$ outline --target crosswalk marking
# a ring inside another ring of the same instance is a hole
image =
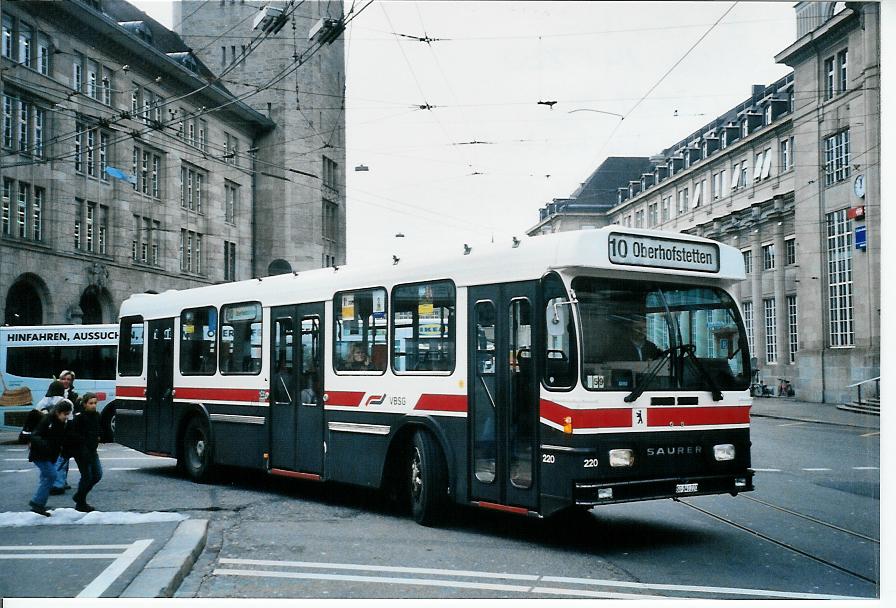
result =
[[[857,599],[850,596],[842,596],[757,589],[645,583],[631,581],[560,577],[528,574],[519,574],[379,565],[221,558],[218,563],[223,566],[251,566],[280,568],[275,570],[232,567],[221,567],[213,569],[213,575],[329,581],[361,582],[504,591],[532,594],[587,597],[611,599],[683,599],[682,595],[649,595],[649,591],[666,591],[677,593],[751,596],[764,598],[813,599]],[[626,590],[626,592],[554,586],[545,583],[555,583]],[[457,580],[461,578],[517,581],[518,584]],[[338,571],[364,572],[368,574],[345,574]],[[404,574],[408,576],[383,576],[377,574]],[[417,578],[411,575],[430,576],[427,578]]]

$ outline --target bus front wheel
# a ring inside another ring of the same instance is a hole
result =
[[[104,443],[114,442],[114,437],[116,418],[116,405],[114,402],[107,405],[103,410],[101,417],[101,436]]]
[[[447,468],[440,448],[433,437],[428,432],[418,431],[414,435],[409,462],[410,497],[413,516],[416,522],[425,526],[436,525],[443,517],[447,501]]]
[[[211,444],[210,435],[207,423],[199,417],[194,417],[188,423],[183,436],[182,463],[182,469],[191,480],[198,482],[206,481],[210,478],[211,460]]]

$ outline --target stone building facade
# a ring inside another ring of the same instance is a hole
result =
[[[330,43],[318,36],[309,40],[311,29],[322,20],[338,23],[342,18],[343,2],[305,2],[212,0],[177,0],[174,5],[174,28],[204,62],[221,75],[223,83],[237,95],[253,94],[245,102],[274,121],[275,127],[258,146],[258,171],[274,176],[264,181],[258,192],[259,203],[256,218],[256,243],[260,258],[280,268],[298,270],[341,264],[346,260],[345,237],[346,215],[345,184],[345,117],[344,106],[345,68],[342,38]],[[290,19],[278,33],[259,39],[262,30],[252,30],[253,20],[264,7],[281,9]]]
[[[774,385],[778,378],[789,378],[800,398],[813,401],[847,402],[856,396],[854,384],[880,375],[880,57],[879,4],[865,3],[801,2],[796,5],[798,39],[775,58],[793,68],[793,73],[768,86],[754,84],[750,98],[651,158],[653,168],[618,181],[616,204],[608,210],[592,212],[590,220],[576,216],[576,222],[599,226],[613,224],[693,233],[727,243],[742,250],[748,279],[737,287],[752,351],[765,381]],[[549,205],[542,209],[540,220],[529,232],[530,236],[567,228],[563,210]],[[865,395],[877,387],[866,384]]]
[[[279,131],[274,110],[259,112],[230,89],[178,36],[123,0],[75,0],[68,2],[12,2],[2,4],[2,56],[0,60],[0,101],[3,117],[0,145],[0,321],[10,325],[116,321],[120,303],[132,293],[157,292],[247,278],[285,269],[280,259],[296,270],[344,260],[344,221],[332,227],[334,260],[320,258],[322,236],[292,238],[293,248],[278,251],[269,243],[276,237],[268,227],[291,221],[296,212],[277,191],[284,180],[285,151],[271,142],[292,137]],[[320,193],[320,158],[316,170],[304,171]],[[343,166],[344,146],[339,145],[333,161]]]

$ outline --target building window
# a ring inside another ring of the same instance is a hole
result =
[[[45,34],[39,32],[38,36],[37,51],[37,68],[40,73],[44,75],[49,75],[50,45],[49,40]]]
[[[30,153],[31,141],[29,125],[32,109],[32,104],[20,99],[19,104],[19,136],[18,147],[20,152],[26,154]]]
[[[706,181],[707,180],[703,179],[698,182],[695,182],[694,198],[692,204],[693,208],[696,208],[700,206],[705,198]]]
[[[743,161],[741,164],[741,173],[739,182],[741,187],[746,187],[748,183],[748,169],[747,162]]]
[[[635,219],[635,227],[640,228],[644,227],[644,210],[637,210],[634,215]]]
[[[750,274],[753,270],[752,265],[752,250],[746,250],[742,251],[745,271],[746,274]]]
[[[732,177],[730,185],[730,189],[733,191],[743,184],[739,184],[741,173],[739,169],[739,163],[734,163],[732,166]],[[744,172],[746,169],[746,162],[741,163],[744,165]]]
[[[716,173],[712,175],[711,186],[711,195],[713,200],[718,200],[721,196],[721,180],[722,178],[720,173]]]
[[[29,188],[28,184],[21,182],[19,184],[16,212],[17,228],[17,235],[21,238],[25,238],[27,234],[27,215]]]
[[[774,243],[770,243],[762,246],[763,266],[763,270],[773,270],[775,267],[775,247]]]
[[[181,271],[190,273],[201,274],[203,266],[202,261],[202,234],[184,229],[181,230],[180,260]]]
[[[225,181],[225,222],[234,224],[239,201],[239,186],[230,182]]]
[[[850,176],[850,161],[849,128],[824,140],[825,158],[825,185],[828,186],[846,179]]]
[[[720,188],[719,193],[720,197],[726,196],[728,192],[727,193],[728,184],[726,181],[726,170],[722,169],[719,173],[719,184]]]
[[[766,363],[771,364],[777,363],[776,317],[775,314],[775,300],[772,298],[763,300],[765,335],[766,357],[765,356]]]
[[[236,243],[227,241],[224,241],[224,281],[236,281],[236,276],[235,270],[236,268]]]
[[[687,211],[688,207],[688,188],[684,188],[678,191],[678,196],[677,215],[682,215]]]
[[[843,93],[848,89],[848,78],[847,63],[848,52],[846,48],[837,54],[838,76],[838,92]]]
[[[828,100],[832,98],[835,90],[834,86],[835,76],[835,60],[833,56],[824,60],[824,99]]]
[[[100,135],[100,146],[99,150],[100,168],[100,179],[104,181],[108,181],[108,175],[105,170],[108,166],[108,157],[109,137],[107,133],[101,132]]]
[[[795,237],[785,239],[785,265],[792,265],[796,263],[795,254]]]
[[[73,230],[74,244],[75,250],[80,249],[81,245],[81,222],[78,218],[74,222]]]
[[[19,62],[26,67],[31,68],[32,66],[32,45],[33,35],[31,27],[26,24],[20,22],[19,39]]]
[[[208,151],[207,138],[207,124],[205,120],[199,119],[198,121],[199,125],[198,130],[198,138],[199,148],[204,151]]]
[[[797,295],[789,295],[786,297],[788,314],[788,347],[789,363],[795,363],[798,346],[797,311]]]
[[[2,56],[13,60],[13,18],[3,13],[2,18]]]
[[[670,219],[671,196],[660,199],[662,206],[661,212],[662,216],[662,221],[665,222]]]
[[[658,203],[653,203],[648,206],[648,220],[650,228],[658,224]]]
[[[206,174],[191,166],[182,165],[181,172],[181,206],[187,209],[201,214],[202,212],[205,193],[203,185],[206,180]]]
[[[88,202],[86,205],[85,224],[85,250],[88,252],[94,252],[94,232],[95,226],[96,204]]]
[[[793,149],[793,138],[791,137],[781,141],[779,149],[779,172],[783,172],[791,169],[793,165],[792,155]]]
[[[745,302],[742,304],[743,312],[743,319],[748,343],[748,347],[751,355],[755,354],[754,340],[753,313],[753,307],[752,302]]]
[[[326,199],[322,199],[322,235],[324,239],[333,241],[337,240],[338,212],[338,206],[334,203]]]
[[[36,187],[34,190],[34,196],[32,202],[32,239],[35,241],[42,241],[42,225],[45,191],[43,188]]]
[[[3,178],[2,198],[0,198],[0,234],[5,235],[10,235],[11,229],[11,213],[13,184],[13,180],[8,178]]]
[[[94,177],[96,174],[95,155],[96,137],[96,129],[91,129],[86,132],[86,138],[87,142],[86,149],[86,163],[87,175]]]
[[[14,144],[13,115],[14,117],[13,106],[13,98],[7,95],[3,95],[3,146],[7,148],[12,148]]]
[[[827,248],[830,330],[830,346],[835,347],[854,346],[852,259],[852,221],[847,218],[847,209],[827,214]]]
[[[323,156],[323,163],[322,167],[323,177],[323,184],[328,187],[335,190],[337,189],[338,180],[337,169],[338,171],[338,166],[336,162],[325,156]]]

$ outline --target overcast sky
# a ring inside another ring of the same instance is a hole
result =
[[[508,244],[538,222],[538,209],[555,198],[568,197],[608,155],[650,156],[678,141],[748,97],[753,84],[768,84],[790,72],[772,57],[795,40],[794,2],[505,2],[373,2],[346,30],[348,263],[396,254],[407,256],[426,249],[462,249],[464,242],[479,247]],[[134,3],[165,25],[171,26],[171,1],[145,0]],[[353,171],[360,164],[370,167],[368,172]],[[410,37],[437,39],[427,44]],[[557,101],[552,107],[538,101]]]

